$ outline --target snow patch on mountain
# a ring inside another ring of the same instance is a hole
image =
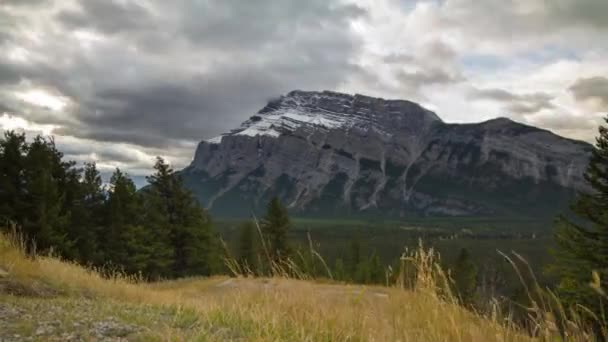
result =
[[[383,119],[378,116],[399,113],[406,106],[414,106],[425,114],[430,121],[440,121],[439,117],[434,113],[426,110],[413,103],[400,100],[386,100],[359,95],[349,95],[327,91],[317,92],[294,91],[271,102],[267,106],[242,124],[239,128],[233,130],[229,133],[207,140],[208,143],[215,144],[221,143],[222,136],[230,135],[263,136],[277,137],[285,133],[294,131],[301,127],[321,128],[330,130],[335,129],[342,129],[347,130],[356,127],[365,131],[372,130],[390,136],[384,126],[377,124]],[[370,111],[370,107],[380,102],[386,108],[377,112]]]
[[[205,140],[209,143],[214,144],[220,144],[222,141],[223,135],[218,136],[210,139]]]
[[[279,136],[282,132],[292,132],[302,126],[308,125],[330,129],[335,129],[344,127],[349,125],[347,118],[340,118],[327,113],[317,112],[308,112],[302,108],[280,108],[270,115],[258,116],[245,122],[240,129],[233,131],[233,134],[253,136],[260,135],[267,135],[275,137]]]

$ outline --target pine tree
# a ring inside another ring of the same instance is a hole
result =
[[[240,225],[239,234],[238,261],[242,269],[250,271],[256,274],[257,272],[257,257],[255,239],[255,228],[254,223],[250,221],[246,221]]]
[[[132,264],[129,258],[133,256],[133,246],[130,246],[132,232],[130,230],[136,231],[137,220],[138,218],[139,206],[135,185],[127,175],[117,168],[111,177],[109,193],[105,211],[106,217],[105,228],[100,237],[100,243],[105,255],[105,262],[115,266],[123,268],[129,272],[137,271],[137,267]]]
[[[29,146],[25,160],[25,204],[25,210],[27,214],[23,216],[21,222],[23,232],[28,239],[35,240],[35,244],[38,251],[45,252],[52,249],[57,253],[64,256],[69,256],[73,254],[73,241],[69,240],[68,232],[69,224],[69,211],[65,209],[67,184],[66,180],[67,176],[66,171],[74,164],[61,161],[62,155],[55,147],[54,141],[37,136]]]
[[[459,296],[464,303],[469,303],[473,298],[477,285],[477,267],[470,258],[470,254],[466,248],[462,248],[457,258],[452,277],[454,281],[454,287]]]
[[[7,221],[15,223],[21,223],[24,215],[26,181],[25,178],[25,157],[28,147],[26,143],[24,134],[18,134],[13,131],[8,131],[4,133],[4,138],[0,140],[0,227],[4,227]]]
[[[173,251],[173,260],[172,267],[173,275],[177,277],[192,275],[208,275],[218,268],[219,263],[218,256],[218,249],[212,229],[210,217],[200,206],[191,192],[184,187],[181,179],[162,158],[157,157],[154,174],[147,178],[150,185],[146,192],[147,196],[152,196],[154,202],[159,206],[155,209],[164,214],[170,233],[170,238]]]
[[[598,272],[602,288],[607,288],[608,284],[608,128],[600,126],[589,164],[584,175],[586,181],[592,189],[590,192],[580,194],[571,207],[572,212],[577,216],[571,219],[565,216],[558,217],[555,237],[557,244],[556,254],[557,260],[553,268],[560,278],[558,290],[562,300],[568,304],[582,304],[599,312],[601,308],[605,313],[608,307],[600,308],[598,296],[589,284],[592,279],[592,272]],[[604,120],[608,122],[608,117]]]
[[[353,276],[353,279],[355,283],[367,284],[371,283],[371,274],[370,263],[368,259],[362,259],[357,265],[356,270]]]
[[[76,198],[72,204],[71,227],[70,231],[74,238],[79,261],[83,263],[102,264],[104,259],[103,252],[100,248],[99,241],[103,233],[102,228],[104,224],[104,217],[105,195],[103,190],[101,177],[95,163],[85,163],[82,179],[71,186],[77,188],[77,194]]]
[[[291,222],[286,208],[282,205],[277,197],[275,197],[268,203],[266,214],[262,221],[262,228],[264,236],[267,242],[267,246],[271,257],[274,262],[280,264],[284,262],[289,256],[290,252],[290,248],[288,243],[287,234],[290,228]]]
[[[99,240],[105,263],[129,274],[141,274],[148,279],[156,279],[169,275],[169,268],[172,258],[171,250],[168,243],[169,239],[167,227],[154,225],[157,221],[149,219],[154,217],[156,208],[147,208],[143,202],[141,194],[137,192],[135,185],[128,175],[117,168],[111,178],[108,198],[106,202],[105,215],[105,224],[99,235]]]
[[[362,262],[362,251],[361,244],[358,237],[356,237],[351,240],[350,245],[350,249],[349,266],[349,270],[351,278],[356,281],[357,277],[357,273],[359,268],[359,266]]]
[[[342,258],[337,258],[335,261],[333,273],[335,279],[339,281],[344,281],[348,280],[344,263]]]
[[[369,262],[370,274],[369,278],[371,283],[382,284],[385,280],[385,273],[384,268],[382,264],[378,255],[374,252],[371,256]]]

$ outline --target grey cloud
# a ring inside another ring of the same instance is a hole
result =
[[[298,0],[277,1],[246,1],[229,0],[225,1],[197,2],[185,11],[182,19],[186,36],[195,43],[210,45],[221,48],[246,48],[269,44],[275,44],[277,39],[291,39],[299,32],[307,33],[316,39],[322,38],[325,33],[317,28],[322,27],[331,31],[338,25],[344,25],[348,19],[364,14],[360,8],[352,5],[337,6],[335,2],[320,0],[302,2]],[[207,20],[200,20],[202,15]],[[206,13],[214,13],[211,17]]]
[[[17,19],[15,18],[0,6],[0,48],[5,48],[7,43],[11,40],[13,36],[11,31],[17,24]]]
[[[549,94],[541,92],[523,94],[516,94],[503,89],[494,88],[482,89],[473,88],[468,95],[471,100],[489,100],[503,103],[508,111],[514,114],[530,114],[538,112],[544,109],[552,109],[556,107],[552,104],[553,97]]]
[[[13,108],[2,103],[0,103],[0,114],[7,113],[13,113],[15,110]]]
[[[451,84],[464,81],[465,79],[462,75],[439,69],[429,69],[425,70],[420,70],[412,72],[404,71],[403,70],[397,73],[396,77],[399,82],[407,88],[414,90],[418,90],[424,86],[440,84]]]
[[[92,29],[105,34],[120,33],[129,37],[129,43],[152,50],[162,48],[167,50],[169,44],[186,41],[209,50],[244,50],[265,48],[269,46],[282,45],[290,41],[296,42],[304,36],[309,36],[316,40],[321,40],[329,35],[343,35],[350,19],[366,14],[362,9],[354,5],[340,4],[336,1],[317,0],[304,2],[297,0],[276,1],[266,0],[245,2],[236,0],[214,1],[191,1],[181,0],[169,2],[161,1],[153,1],[153,11],[131,2],[125,4],[112,0],[107,1],[81,1],[82,7],[80,11],[63,11],[58,14],[58,19],[69,29],[83,28]]]
[[[471,92],[470,96],[475,99],[487,99],[506,102],[518,100],[518,96],[505,90],[501,89],[494,88],[492,89],[475,89]]]
[[[70,138],[63,136],[56,136],[55,141],[60,151],[62,151],[67,159],[76,161],[79,163],[95,161],[101,164],[115,166],[108,168],[111,170],[117,166],[124,168],[126,164],[130,170],[137,174],[149,174],[149,171],[154,163],[156,155],[170,155],[169,161],[177,168],[186,167],[191,157],[192,149],[181,148],[179,149],[158,149],[139,148],[131,145],[117,144],[102,144],[92,140],[86,140]],[[34,135],[39,132],[33,132]]]
[[[524,103],[515,103],[507,105],[506,108],[509,112],[517,114],[531,114],[536,113],[544,109],[552,109],[555,107],[551,103],[539,102],[533,102],[528,104]]]
[[[268,98],[296,88],[314,89],[339,82],[343,76],[351,71],[356,72],[356,68],[346,63],[328,60],[325,64],[332,70],[315,68],[315,64],[325,56],[318,56],[317,58],[301,64],[280,62],[276,65],[248,66],[227,66],[207,74],[192,75],[177,75],[166,80],[159,80],[149,83],[144,79],[134,85],[108,84],[95,90],[92,96],[82,99],[77,116],[81,124],[76,126],[67,126],[61,133],[99,140],[119,142],[124,141],[147,146],[165,147],[173,144],[178,140],[198,140],[216,135],[236,126],[263,106]]]
[[[552,129],[559,130],[572,130],[587,131],[591,130],[596,129],[598,125],[593,118],[583,118],[567,113],[561,113],[557,114],[543,117],[538,117],[534,122],[535,124]]]
[[[56,92],[60,88],[62,95],[73,96],[80,91],[79,86],[68,86],[75,80],[74,75],[68,73],[69,70],[60,66],[59,62],[66,62],[62,60],[57,61],[53,59],[53,55],[47,52],[48,60],[39,60],[27,62],[19,62],[11,61],[7,55],[0,55],[0,86],[15,85],[24,80],[30,81],[36,84],[37,88],[45,88],[52,89],[52,92]],[[87,70],[78,70],[85,73]],[[69,56],[72,58],[81,56]],[[0,96],[3,90],[0,89]]]
[[[30,52],[44,57],[25,65],[17,65],[0,56],[0,100],[8,96],[2,93],[1,84],[15,84],[24,78],[37,87],[45,86],[69,97],[75,104],[60,115],[20,106],[23,110],[14,114],[38,123],[61,123],[55,134],[107,142],[126,142],[146,148],[169,148],[213,136],[233,128],[263,106],[268,98],[295,89],[333,89],[348,77],[362,71],[349,62],[359,47],[357,39],[349,29],[348,20],[365,14],[357,7],[340,5],[336,2],[318,0],[309,2],[292,1],[272,2],[209,1],[205,2],[179,1],[169,4],[164,1],[149,2],[147,7],[110,1],[82,1],[80,10],[59,12],[55,18],[66,30],[46,39],[41,46],[26,46]],[[85,49],[67,32],[78,29],[93,30],[103,38]],[[206,11],[192,7],[202,3]]]
[[[482,89],[472,88],[468,95],[469,99],[474,100],[487,100],[499,102],[510,115],[517,117],[517,119],[535,126],[543,127],[554,131],[559,134],[579,139],[584,139],[588,140],[590,131],[594,131],[597,126],[596,120],[592,117],[584,117],[578,116],[568,111],[553,104],[553,96],[549,94],[542,92],[519,94],[502,89],[494,88]],[[540,112],[545,109],[550,109],[550,112]]]
[[[602,123],[601,118],[587,115],[576,115],[570,112],[558,108],[553,113],[539,114],[533,115],[524,121],[536,126],[547,128],[561,135],[576,139],[585,140],[590,142],[594,142],[594,135],[596,134],[598,126]]]
[[[70,29],[79,28],[92,28],[104,33],[113,34],[123,31],[137,30],[153,26],[151,14],[142,6],[133,2],[122,3],[115,0],[106,0],[102,1],[80,1],[81,10],[64,10],[58,14],[58,20]]]
[[[569,89],[572,93],[574,97],[577,101],[585,101],[590,99],[594,99],[600,102],[602,107],[608,111],[608,78],[599,76],[588,78],[579,78]]]
[[[452,47],[441,40],[434,40],[426,43],[423,47],[423,52],[424,58],[431,58],[438,61],[451,61],[455,59],[458,55],[456,51]]]
[[[521,1],[487,0],[481,1],[453,0],[441,2],[439,12],[441,29],[451,30],[460,36],[468,38],[468,45],[474,49],[484,50],[485,53],[495,53],[499,54],[529,52],[533,50],[539,51],[543,49],[562,48],[575,52],[588,48],[590,43],[606,48],[604,37],[608,28],[606,17],[608,10],[608,1],[602,0],[531,0]]]
[[[579,0],[575,1],[569,0],[555,0],[544,2],[548,7],[549,17],[554,18],[555,24],[566,24],[579,25],[604,29],[608,27],[608,20],[606,20],[606,15],[608,12],[608,2],[604,0]]]
[[[5,7],[12,7],[23,6],[42,5],[40,4],[50,5],[55,1],[53,0],[2,0],[4,1],[0,4],[0,8]]]
[[[0,85],[5,84],[13,84],[18,83],[22,79],[24,70],[21,68],[5,61],[0,60]]]
[[[387,64],[404,65],[412,65],[425,66],[429,69],[435,69],[439,66],[451,65],[457,59],[458,55],[454,48],[439,39],[436,39],[425,42],[419,49],[412,49],[411,53],[407,52],[393,53],[383,56],[382,57],[382,61]],[[437,69],[430,72],[438,73]]]
[[[396,54],[390,54],[383,57],[383,61],[386,63],[391,64],[410,64],[416,61],[413,55],[401,53],[399,54],[394,53]]]
[[[138,167],[148,167],[153,164],[153,158],[150,156],[149,160],[143,161],[138,157],[131,154],[131,153],[114,149],[97,149],[94,154],[101,160],[106,160],[118,162]],[[81,153],[86,154],[91,154],[90,147],[88,150],[83,147]]]

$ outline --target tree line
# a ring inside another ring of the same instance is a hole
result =
[[[138,191],[131,178],[123,171],[116,169],[112,175],[109,184],[104,184],[95,163],[85,163],[83,167],[78,167],[74,161],[65,161],[61,152],[57,149],[53,139],[38,136],[28,143],[24,135],[8,130],[0,140],[0,218],[2,226],[7,227],[12,224],[17,227],[27,243],[29,252],[46,253],[50,252],[60,257],[108,270],[118,270],[131,274],[138,273],[149,279],[180,277],[192,275],[207,275],[218,271],[222,266],[221,254],[217,237],[213,231],[210,216],[199,205],[191,192],[184,187],[180,177],[162,158],[158,157],[154,166],[154,173],[147,178],[148,185]]]
[[[331,264],[327,264],[323,257],[317,252],[312,239],[308,234],[308,245],[294,245],[288,238],[288,233],[292,226],[287,208],[275,197],[268,203],[265,214],[258,223],[256,218],[240,223],[236,246],[234,247],[237,273],[255,276],[269,276],[278,274],[285,274],[289,276],[301,276],[313,278],[330,278],[340,281],[368,284],[385,284],[387,280],[387,270],[376,253],[366,254],[359,239],[353,238],[348,252]]]

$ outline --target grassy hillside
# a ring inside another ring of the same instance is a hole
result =
[[[418,259],[419,270],[415,290],[405,290],[398,287],[368,287],[334,283],[327,281],[307,281],[283,278],[231,278],[227,277],[195,278],[153,283],[141,283],[132,278],[117,276],[107,279],[93,271],[50,257],[27,258],[17,244],[4,237],[0,237],[0,340],[9,341],[31,337],[35,340],[110,340],[124,338],[131,340],[210,340],[359,341],[524,341],[533,339],[505,321],[497,314],[491,319],[472,313],[454,303],[448,293],[443,292],[433,276],[434,265],[429,255],[421,254]],[[555,329],[545,322],[539,322],[537,333],[548,338],[556,337]]]

